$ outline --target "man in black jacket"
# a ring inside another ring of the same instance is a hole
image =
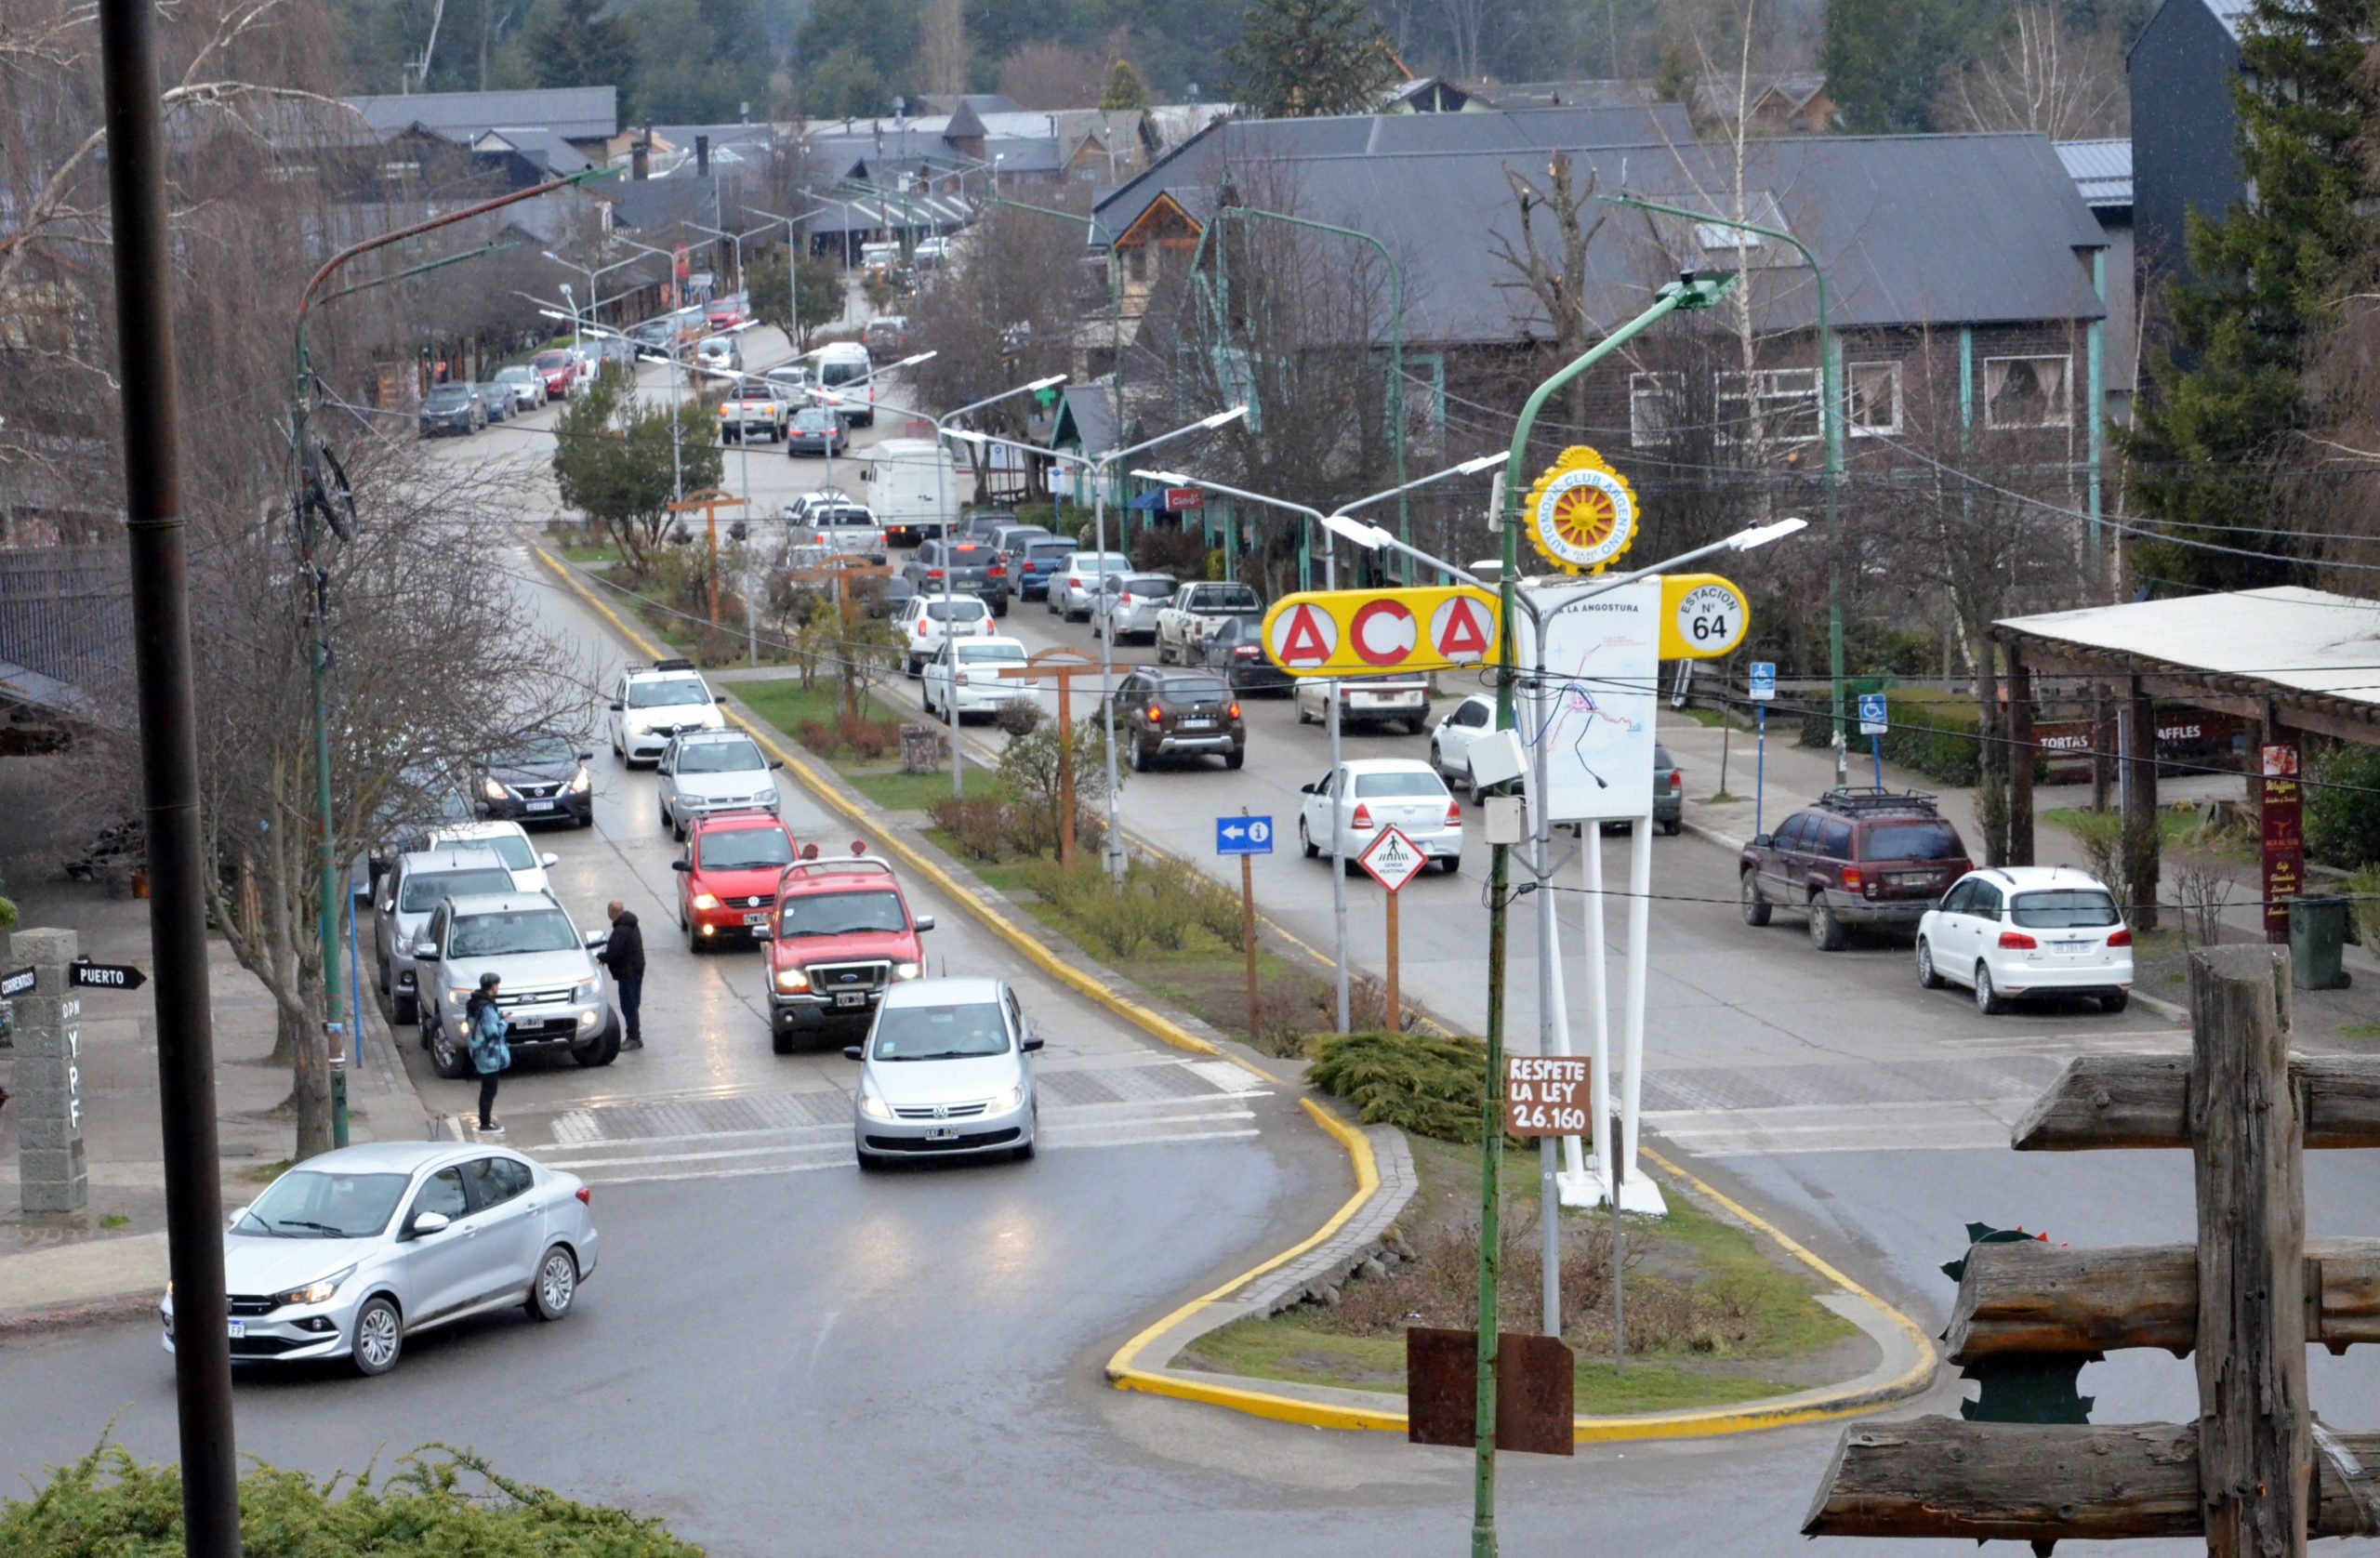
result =
[[[645,960],[638,918],[615,899],[606,906],[612,925],[609,940],[600,957],[614,976],[625,1028],[623,1050],[642,1049],[639,1013]]]

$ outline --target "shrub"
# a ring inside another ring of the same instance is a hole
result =
[[[242,1546],[254,1558],[291,1558],[331,1552],[345,1558],[446,1558],[455,1553],[536,1555],[545,1558],[700,1558],[701,1549],[671,1537],[657,1521],[576,1501],[502,1477],[468,1451],[432,1445],[402,1459],[398,1471],[379,1482],[339,1473],[320,1482],[303,1472],[256,1465],[240,1481]],[[120,1446],[104,1442],[80,1462],[55,1469],[29,1499],[0,1504],[0,1551],[17,1558],[179,1558],[185,1550],[178,1468],[137,1463]]]
[[[2303,825],[2307,853],[2321,863],[2349,870],[2380,861],[2380,746],[2341,744],[2321,754],[2312,764],[2304,789]]]
[[[946,835],[952,847],[965,858],[990,863],[1004,861],[1015,853],[1008,804],[993,798],[943,798],[929,808],[937,826]]]
[[[1079,942],[1111,959],[1124,960],[1145,953],[1241,949],[1238,897],[1179,861],[1131,862],[1120,885],[1110,878],[1091,849],[1084,848],[1072,869],[1042,861],[1030,873],[1026,884],[1060,912]]]
[[[1143,531],[1133,541],[1130,554],[1133,566],[1140,570],[1167,573],[1184,582],[1206,578],[1208,549],[1203,535],[1193,531],[1153,528]]]
[[[1477,1143],[1485,1088],[1486,1049],[1477,1039],[1374,1032],[1319,1037],[1307,1076],[1308,1084],[1355,1104],[1363,1124],[1390,1123],[1409,1132],[1456,1143]]]
[[[995,724],[1005,733],[1013,738],[1031,734],[1041,727],[1049,718],[1040,705],[1028,699],[1017,698],[1000,703],[995,712]]]
[[[1297,988],[1276,981],[1259,986],[1251,1044],[1264,1052],[1284,1059],[1304,1057],[1311,1046],[1317,993],[1312,988]],[[1326,1004],[1332,998],[1329,990],[1322,990],[1319,999]]]
[[[1973,699],[1964,694],[1923,689],[1887,690],[1888,730],[1884,738],[1884,759],[1946,786],[1973,786],[1981,781],[1980,713]],[[1804,746],[1826,747],[1832,730],[1823,693],[1805,714],[1797,744]],[[1856,720],[1856,700],[1858,693],[1877,692],[1881,685],[1873,679],[1845,681],[1846,720]],[[1856,722],[1851,727],[1856,775],[1868,738],[1858,734]],[[2036,758],[2035,782],[2046,778],[2046,763]]]
[[[864,760],[876,760],[894,749],[900,742],[900,726],[897,720],[873,720],[839,711],[833,721],[802,720],[796,725],[796,736],[804,746],[819,756],[830,758],[847,751]]]

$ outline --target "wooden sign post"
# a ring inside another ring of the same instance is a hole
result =
[[[1395,1032],[1402,1029],[1398,902],[1402,888],[1425,867],[1429,860],[1400,829],[1387,825],[1358,856],[1358,864],[1386,889],[1385,934],[1386,989],[1384,1023],[1386,1031]]]
[[[1023,666],[1004,667],[998,673],[1002,678],[1031,681],[1054,680],[1057,687],[1057,714],[1060,775],[1060,860],[1062,866],[1071,866],[1076,856],[1077,809],[1070,693],[1074,678],[1104,670],[1099,661],[1083,651],[1055,647],[1033,654]]]
[[[668,505],[668,510],[673,514],[701,508],[706,514],[708,563],[708,621],[716,628],[720,622],[717,509],[722,506],[740,506],[746,500],[715,487],[694,494]]]
[[[2380,1240],[2306,1241],[2302,1155],[2305,1148],[2380,1147],[2380,1058],[2294,1058],[2286,1051],[2291,970],[2281,949],[2250,945],[2202,949],[2191,955],[2192,1054],[2078,1058],[2015,1129],[2016,1149],[2189,1148],[2196,1163],[2198,1244],[2066,1252],[2030,1240],[1976,1244],[1967,1256],[1948,1340],[1950,1361],[1977,1372],[2060,1359],[2078,1365],[2118,1348],[2160,1348],[2194,1354],[2201,1406],[2187,1424],[1919,1420],[1848,1430],[1803,1528],[1805,1534],[2030,1539],[2203,1537],[2212,1558],[2282,1558],[2306,1552],[2308,1538],[2380,1532],[2380,1500],[2371,1483],[2380,1433],[2329,1433],[2312,1420],[2304,1349],[2380,1340]]]

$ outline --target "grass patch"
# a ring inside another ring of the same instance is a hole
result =
[[[2161,846],[2171,847],[2194,841],[2198,831],[2197,816],[2191,812],[2162,808],[2156,813]],[[2071,832],[2091,825],[2087,821],[2077,821],[2101,815],[2083,808],[2054,808],[2043,813],[2044,821]]]
[[[118,1212],[107,1214],[100,1218],[98,1226],[102,1230],[110,1231],[128,1226],[131,1221],[128,1215]]]
[[[951,781],[947,770],[920,774],[897,772],[855,773],[844,769],[844,776],[853,788],[876,806],[891,811],[927,811],[935,801],[950,798]],[[971,762],[964,772],[964,794],[971,799],[1006,799],[1008,793],[996,775]]]
[[[2380,1022],[2369,1022],[2346,1025],[2341,1029],[2342,1036],[2356,1039],[2380,1039]]]
[[[805,689],[797,677],[788,679],[746,681],[726,684],[730,694],[790,740],[804,720],[832,723],[841,710],[841,693],[838,683],[823,679]],[[862,715],[868,720],[897,720],[898,712],[870,694],[862,699]]]
[[[284,1158],[269,1163],[259,1164],[243,1170],[238,1177],[244,1182],[259,1184],[269,1184],[289,1169],[294,1160]]]
[[[619,549],[614,543],[562,543],[555,548],[565,561],[581,565],[610,564],[621,561]]]

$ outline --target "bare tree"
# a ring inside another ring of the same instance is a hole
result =
[[[2035,131],[2056,141],[2127,134],[2128,97],[2122,40],[2112,25],[2080,33],[2068,23],[2066,8],[2051,0],[2039,0],[2015,8],[1996,49],[1966,62],[1946,79],[1941,112],[1947,127],[1980,131]]]
[[[1553,361],[1567,363],[1588,350],[1595,325],[1587,310],[1587,250],[1607,219],[1609,207],[1597,199],[1598,178],[1591,168],[1582,187],[1576,182],[1573,161],[1566,152],[1552,154],[1542,187],[1511,165],[1503,170],[1519,209],[1519,246],[1500,231],[1490,235],[1496,253],[1519,279],[1499,284],[1526,290],[1545,318]],[[1586,382],[1578,379],[1569,389],[1567,402],[1570,421],[1584,422]],[[1540,213],[1552,228],[1545,247],[1540,247],[1538,226]],[[1592,221],[1581,217],[1592,202],[1594,213]]]
[[[999,93],[1029,110],[1041,111],[1096,107],[1104,86],[1109,64],[1096,53],[1046,42],[1025,45],[1001,62],[998,79]]]
[[[911,81],[917,91],[929,97],[954,98],[967,92],[972,50],[965,25],[965,0],[934,0],[921,15],[919,46]]]

